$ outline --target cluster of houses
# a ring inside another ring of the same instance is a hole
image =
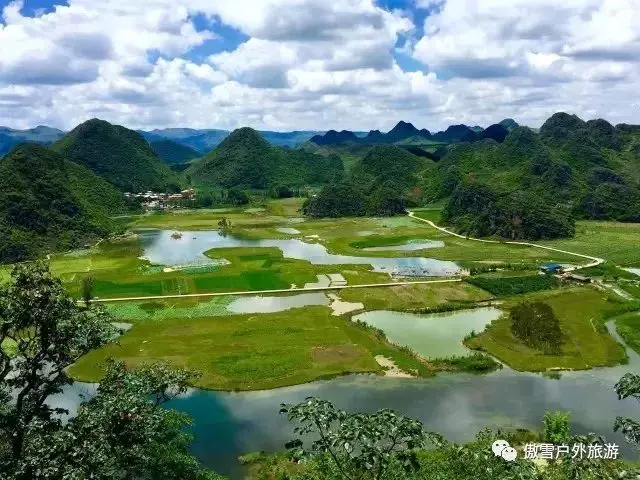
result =
[[[582,283],[591,283],[592,279],[589,277],[573,273],[570,271],[566,271],[562,265],[555,263],[549,263],[541,265],[540,270],[541,273],[546,274],[553,275],[557,278],[564,280],[573,280]]]
[[[125,197],[138,200],[144,208],[149,209],[182,208],[189,206],[189,203],[195,200],[195,193],[194,189],[187,189],[177,193],[172,194],[166,193],[160,193],[151,191],[136,193],[125,192]]]

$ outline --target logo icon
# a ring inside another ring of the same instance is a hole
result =
[[[515,460],[517,457],[517,451],[509,445],[509,444],[506,440],[498,439],[492,445],[492,450],[495,456],[501,456],[505,460],[510,462]]]

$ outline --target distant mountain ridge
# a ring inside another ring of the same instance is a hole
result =
[[[448,143],[471,142],[487,139],[493,139],[499,143],[503,141],[511,130],[519,125],[512,119],[506,119],[499,123],[492,125],[484,129],[478,126],[470,127],[464,124],[452,125],[445,130],[432,134],[428,129],[418,129],[411,123],[400,121],[388,133],[383,133],[378,130],[372,130],[365,136],[360,136],[353,132],[346,130],[339,131],[329,130],[325,135],[316,135],[311,138],[310,142],[323,146],[353,143],[354,144],[401,144],[405,146],[431,142],[436,143]]]
[[[217,129],[168,128],[166,129],[157,129],[149,131],[139,131],[147,140],[151,142],[163,139],[168,139],[193,149],[203,154],[208,152],[219,145],[231,132],[227,130]],[[257,131],[263,138],[274,145],[291,148],[294,148],[310,140],[313,136],[326,133],[323,131],[291,131],[287,132],[267,131]]]
[[[58,140],[64,136],[65,132],[55,128],[40,125],[33,128],[24,130],[14,129],[7,127],[0,126],[0,157],[6,154],[15,146],[24,143],[29,143],[49,144]]]
[[[160,139],[149,142],[154,152],[165,162],[170,165],[174,165],[183,164],[200,157],[201,153],[192,148],[169,139]]]

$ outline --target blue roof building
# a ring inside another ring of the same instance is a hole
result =
[[[546,263],[548,264],[543,264],[540,268],[541,271],[545,273],[558,273],[562,272],[563,268],[560,264],[554,263]]]

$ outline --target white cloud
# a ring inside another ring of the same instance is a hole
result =
[[[53,11],[30,17],[22,15],[22,3],[16,0],[4,7],[0,29],[0,123],[23,128],[44,122],[67,129],[94,115],[135,128],[173,126],[232,128],[245,125],[277,129],[388,129],[401,119],[432,130],[452,123],[489,124],[508,116],[536,126],[556,110],[568,110],[588,117],[602,116],[613,121],[640,122],[640,111],[628,102],[637,95],[640,73],[640,0],[491,0],[416,0],[416,7],[429,10],[422,39],[408,12],[383,10],[372,0],[101,0],[70,0]],[[250,38],[236,48],[210,55],[203,62],[190,59],[189,52],[207,41],[224,42],[215,32],[222,23],[231,26]],[[394,57],[396,48],[425,64],[424,71],[403,72]],[[211,30],[197,31],[192,20],[197,13],[209,17]]]

